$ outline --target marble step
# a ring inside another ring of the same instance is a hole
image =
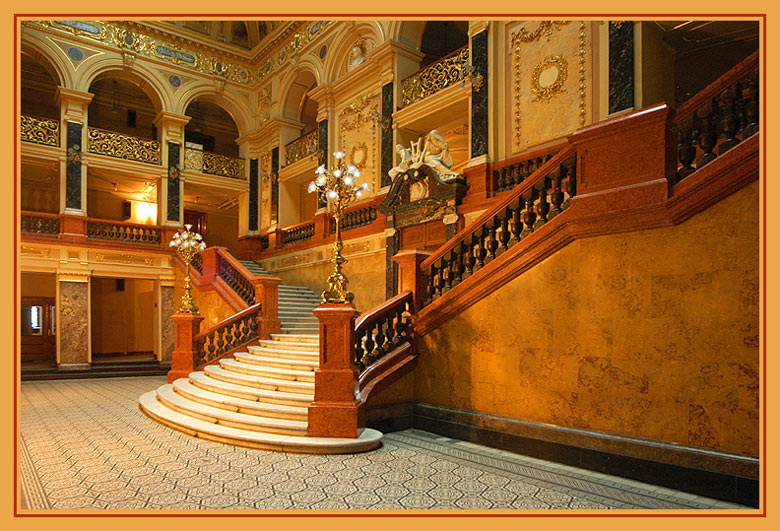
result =
[[[293,360],[285,358],[260,356],[246,352],[237,352],[233,354],[236,360],[240,362],[264,367],[297,371],[302,371],[313,372],[318,368],[319,364],[318,359],[310,360]]]
[[[319,334],[271,334],[272,340],[283,342],[308,343],[314,344],[319,346]]]
[[[308,408],[306,404],[295,406],[257,401],[252,399],[246,399],[206,390],[193,384],[188,378],[179,378],[172,383],[175,392],[191,400],[207,405],[245,414],[306,422],[308,414]]]
[[[285,381],[289,384],[309,382],[314,383],[314,372],[309,370],[299,370],[285,369],[263,366],[249,363],[245,363],[241,360],[230,358],[225,358],[220,360],[220,366],[225,370],[277,380]]]
[[[259,388],[242,384],[238,384],[212,378],[203,371],[197,371],[189,374],[189,381],[196,387],[219,394],[228,395],[233,397],[265,403],[302,407],[307,407],[313,400],[313,394],[294,393],[264,389]]]
[[[310,353],[319,354],[319,341],[316,343],[302,342],[300,343],[289,341],[263,340],[259,340],[260,346],[251,345],[246,348],[251,352],[253,349],[262,348],[269,350],[280,349],[288,352],[297,351],[302,351],[302,353]]]
[[[377,448],[381,443],[382,433],[372,429],[364,429],[357,438],[319,438],[303,436],[292,436],[245,430],[208,422],[172,410],[157,400],[157,391],[150,391],[141,396],[139,404],[143,412],[156,421],[190,435],[214,441],[260,449],[290,452],[332,454],[362,452]]]
[[[204,372],[210,377],[231,383],[250,386],[273,391],[279,391],[309,395],[313,395],[314,390],[314,386],[313,382],[307,382],[290,380],[286,380],[255,375],[237,371],[232,366],[228,369],[222,366],[222,360],[220,360],[220,365],[209,365],[204,368]]]
[[[248,430],[290,435],[305,435],[307,428],[307,422],[265,417],[236,412],[203,404],[190,400],[174,391],[172,384],[165,384],[157,389],[157,400],[178,412],[209,422],[217,423],[226,426]]]
[[[279,347],[267,348],[268,347],[247,346],[247,353],[251,355],[279,360],[289,362],[307,361],[308,362],[319,360],[319,350],[284,350]]]

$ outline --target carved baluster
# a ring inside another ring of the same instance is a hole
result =
[[[494,171],[494,177],[495,187],[496,191],[503,191],[504,186],[505,172],[505,168],[501,168]]]
[[[432,264],[429,269],[429,272],[427,280],[426,299],[426,304],[431,302],[433,300],[435,292],[434,280],[435,274],[435,268]]]
[[[750,73],[745,81],[747,96],[743,103],[744,115],[744,120],[747,125],[741,130],[741,137],[743,140],[751,136],[759,131],[759,77],[757,69]]]
[[[443,277],[443,265],[441,261],[438,261],[435,269],[434,284],[436,297],[442,296],[444,284]]]
[[[736,110],[738,98],[737,89],[737,85],[735,84],[724,91],[721,95],[720,101],[721,105],[722,124],[722,128],[725,138],[718,147],[718,153],[721,155],[738,144],[741,141],[736,136],[740,128],[740,120]]]
[[[534,211],[535,188],[532,188],[522,195],[523,202],[526,204],[522,214],[522,220],[525,227],[520,237],[525,237],[532,232],[536,218],[536,214]]]
[[[377,332],[375,338],[376,346],[375,351],[374,360],[380,359],[386,352],[384,328],[383,324],[381,321],[377,323],[376,328]]]
[[[552,219],[563,211],[561,207],[564,197],[561,186],[561,185],[566,176],[567,168],[562,164],[559,168],[558,172],[552,177],[552,191],[550,195],[550,200],[552,207],[548,216],[548,219]]]
[[[696,168],[699,169],[716,158],[716,156],[713,151],[717,143],[717,134],[715,126],[715,119],[713,106],[713,102],[708,102],[695,113],[699,120],[700,127],[699,128],[698,143],[703,152],[696,160]]]
[[[519,166],[516,164],[508,168],[510,172],[510,179],[506,188],[509,189],[514,188],[518,184],[520,180],[519,175]]]
[[[462,245],[462,251],[463,263],[465,270],[466,275],[470,276],[473,272],[476,260],[472,251],[471,242],[471,237],[470,237],[463,240]]]
[[[484,242],[483,233],[484,227],[476,230],[472,235],[472,252],[474,256],[475,262],[473,269],[475,272],[483,267],[485,258],[486,251],[484,247]]]
[[[496,236],[496,224],[494,219],[485,225],[486,232],[484,240],[484,245],[486,254],[486,258],[485,262],[488,263],[494,259],[496,250],[498,246],[498,242]]]
[[[217,348],[215,334],[215,332],[212,332],[207,335],[207,339],[209,343],[208,346],[208,357],[207,361],[212,360],[216,356]]]
[[[523,228],[521,217],[522,205],[522,200],[515,200],[510,204],[511,218],[509,225],[512,239],[518,242],[521,238],[521,235]]]
[[[534,225],[534,230],[545,224],[548,220],[547,216],[550,208],[547,198],[547,191],[550,186],[550,179],[545,176],[535,188],[538,192],[539,200],[536,205],[535,209],[538,217]]]
[[[405,327],[403,313],[400,308],[396,313],[394,321],[394,330],[395,334],[394,339],[394,344],[397,345],[403,341],[404,337]]]
[[[452,256],[451,268],[452,272],[452,287],[456,286],[463,280],[463,263],[462,256],[463,250],[462,243],[458,243],[451,252]]]
[[[510,233],[509,235],[507,208],[500,214],[500,225],[499,240],[500,244],[499,248],[501,252],[508,250],[508,244],[511,238]]]
[[[576,157],[572,157],[564,161],[563,165],[566,169],[566,184],[565,189],[567,196],[562,206],[563,211],[570,206],[572,199],[576,194]]]
[[[442,260],[442,267],[441,272],[443,285],[442,290],[444,292],[448,291],[452,286],[451,258],[445,257]]]
[[[364,334],[361,342],[362,350],[362,355],[360,358],[360,363],[364,369],[366,367],[370,364],[370,353],[373,349],[373,339],[371,334],[371,330],[368,326],[363,333]]]

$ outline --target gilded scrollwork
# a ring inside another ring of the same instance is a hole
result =
[[[539,100],[547,101],[557,94],[565,91],[564,85],[568,76],[568,62],[560,55],[556,55],[547,57],[537,64],[531,76],[531,90]],[[555,79],[541,79],[544,77],[550,77],[554,75]],[[545,74],[551,71],[551,74]]]
[[[521,28],[517,33],[513,35],[513,41],[516,37],[519,42],[534,42],[544,35],[547,39],[549,41],[555,31],[560,31],[561,27],[562,26],[570,23],[570,21],[554,21],[541,21],[536,29],[529,33],[525,28]]]
[[[468,64],[469,54],[469,47],[465,46],[452,54],[432,64],[412,75],[402,80],[402,106],[407,106],[420,101],[429,96],[436,93],[449,86],[460,81],[463,76],[464,65]]]
[[[60,142],[60,134],[59,123],[57,120],[43,119],[22,115],[20,125],[20,140],[44,145],[59,146]]]
[[[132,160],[152,164],[161,165],[161,158],[160,143],[155,140],[149,140],[93,128],[89,128],[87,136],[88,142],[88,152],[128,160]]]
[[[203,151],[197,149],[185,148],[184,157],[185,169],[197,171],[205,174],[226,177],[236,179],[245,179],[245,159],[239,158],[231,157]]]
[[[300,137],[289,143],[285,147],[285,164],[288,165],[292,164],[302,159],[307,156],[317,152],[319,145],[318,130],[316,129]]]

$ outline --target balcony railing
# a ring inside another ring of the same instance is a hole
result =
[[[91,239],[105,240],[115,242],[128,243],[149,244],[156,245],[161,243],[161,231],[159,227],[153,226],[101,220],[87,220],[86,232],[86,236]]]
[[[55,120],[22,115],[20,123],[20,137],[22,141],[45,145],[56,146],[60,146],[60,133],[59,122]]]
[[[311,154],[316,153],[319,147],[318,140],[318,131],[316,129],[285,145],[285,164],[288,165],[292,164]]]
[[[29,212],[21,212],[21,222],[20,226],[21,232],[26,233],[50,235],[55,235],[59,234],[60,226],[60,216],[56,214],[35,213]]]
[[[463,68],[469,58],[469,47],[466,45],[447,56],[431,64],[408,77],[402,80],[402,108],[418,102],[461,80]]]
[[[88,128],[88,152],[121,159],[141,162],[150,164],[161,165],[161,155],[160,144],[157,140],[144,139],[94,128]]]
[[[245,173],[245,160],[241,158],[230,157],[196,149],[185,148],[185,159],[184,164],[186,169],[197,171],[205,174],[225,177],[242,180],[246,178]]]
[[[307,222],[288,228],[286,228],[282,234],[282,245],[289,245],[311,239],[314,235],[315,231],[315,224],[312,222]]]

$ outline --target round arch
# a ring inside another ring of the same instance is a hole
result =
[[[114,78],[124,80],[134,84],[144,92],[153,104],[156,113],[170,109],[171,105],[170,100],[164,87],[154,75],[143,67],[126,68],[120,60],[113,60],[109,62],[104,59],[88,66],[81,78],[77,89],[86,93],[95,81]]]
[[[174,112],[181,115],[184,115],[189,105],[197,100],[204,101],[218,106],[228,113],[232,118],[238,131],[239,138],[247,134],[252,130],[251,111],[246,103],[232,94],[216,90],[212,84],[202,84],[193,87],[183,94],[174,107]]]
[[[33,39],[23,41],[21,47],[21,52],[27,55],[41,65],[58,85],[67,88],[73,88],[74,83],[71,73],[66,64],[59,55]]]
[[[427,21],[423,20],[408,20],[406,21],[393,21],[390,27],[389,32],[390,38],[401,43],[419,50],[421,43],[424,30]]]
[[[317,69],[307,62],[299,64],[297,69],[285,78],[280,84],[280,93],[282,96],[280,100],[279,112],[282,117],[292,120],[298,121],[300,117],[301,106],[308,91],[315,86],[320,85],[320,80]]]
[[[381,25],[378,21],[362,21],[349,26],[345,26],[341,30],[335,37],[324,68],[326,82],[334,82],[340,76],[342,67],[348,58],[356,41],[361,40],[368,42],[373,47],[382,43],[385,39],[385,32]]]

